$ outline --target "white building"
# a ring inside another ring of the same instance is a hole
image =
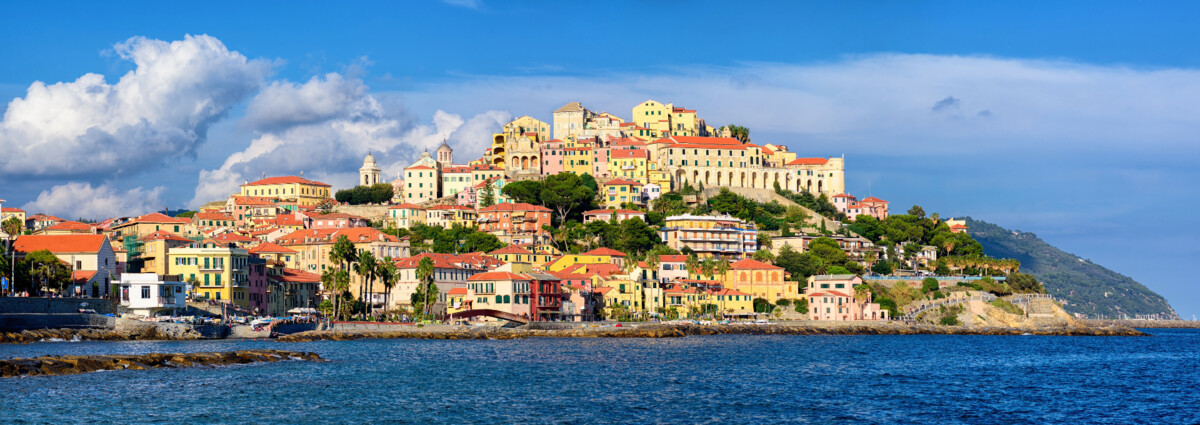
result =
[[[186,284],[178,281],[162,281],[156,273],[125,273],[117,283],[120,299],[120,306],[135,314],[147,317],[153,317],[158,311],[186,307]]]

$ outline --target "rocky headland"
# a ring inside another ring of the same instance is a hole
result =
[[[0,361],[0,378],[48,375],[52,376],[77,374],[108,370],[140,370],[156,368],[177,368],[215,366],[264,362],[274,362],[288,360],[323,361],[318,354],[307,352],[297,352],[274,350],[240,350],[227,352],[173,353],[155,353],[139,355],[48,356],[32,358],[4,359]]]

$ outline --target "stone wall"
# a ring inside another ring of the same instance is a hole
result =
[[[113,329],[114,317],[100,315],[71,313],[61,314],[29,313],[0,313],[0,331],[15,332],[24,330],[43,329]]]
[[[373,221],[384,219],[387,216],[389,205],[340,205],[333,208],[334,211],[342,213],[354,215],[366,218]]]
[[[56,298],[14,297],[0,297],[0,313],[73,313],[78,314],[78,309],[90,309],[95,310],[97,314],[111,314],[111,305],[109,299],[99,298]]]

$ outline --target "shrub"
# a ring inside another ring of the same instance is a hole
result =
[[[940,322],[941,325],[951,326],[955,326],[960,324],[956,314],[949,314],[941,317]]]
[[[1001,299],[997,299],[990,302],[991,305],[999,309],[1008,313],[1020,315],[1024,315],[1025,311],[1019,307],[1006,300]]]

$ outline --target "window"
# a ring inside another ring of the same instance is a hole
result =
[[[150,297],[150,287],[148,286],[141,286],[141,298],[144,299],[149,299]]]

